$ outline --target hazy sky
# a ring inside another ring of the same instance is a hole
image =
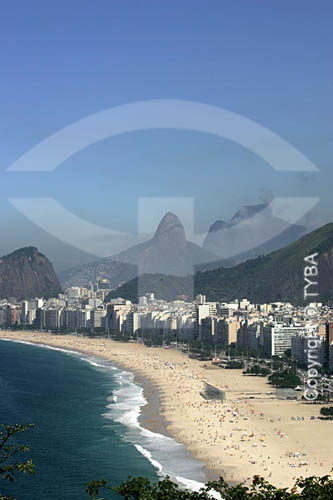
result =
[[[55,2],[2,0],[1,5],[0,28],[1,99],[0,130],[0,255],[29,244],[37,246],[49,256],[59,268],[75,264],[83,255],[36,226],[9,203],[8,198],[53,198],[64,208],[93,225],[127,233],[136,233],[141,222],[138,207],[147,198],[185,198],[193,209],[195,232],[204,233],[217,218],[229,219],[240,205],[256,203],[275,197],[317,197],[321,200],[304,221],[311,227],[332,219],[333,143],[332,101],[333,89],[333,3],[329,0],[154,0],[60,1]],[[6,172],[7,168],[22,155],[52,134],[90,115],[123,104],[151,99],[175,99],[204,103],[237,113],[274,132],[306,156],[320,170],[314,173],[277,171],[257,155],[232,141],[199,131],[164,129],[132,132],[105,139],[86,148],[67,159],[53,172]],[[114,249],[102,234],[100,254],[112,254]],[[153,202],[151,210],[158,220],[161,208]],[[46,204],[40,211],[47,218],[52,208]],[[69,226],[64,217],[57,223]]]

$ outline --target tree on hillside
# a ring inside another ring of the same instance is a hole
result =
[[[210,482],[198,492],[181,489],[167,477],[155,484],[144,478],[130,478],[119,486],[112,488],[106,480],[93,481],[89,483],[86,490],[92,500],[108,500],[99,496],[99,490],[105,488],[116,492],[125,500],[212,500],[212,491],[218,492],[223,500],[332,500],[333,496],[333,481],[329,476],[319,477],[313,476],[305,479],[300,477],[296,482],[294,486],[289,492],[287,488],[277,488],[259,476],[254,476],[250,486],[246,486],[242,483],[235,486],[228,485],[224,479],[220,478],[218,481]]]
[[[29,451],[29,447],[23,444],[10,444],[16,435],[25,431],[33,426],[33,424],[19,425],[18,424],[14,426],[7,425],[0,425],[0,478],[14,483],[16,472],[35,474],[34,465],[30,459],[21,461],[21,455],[26,453]],[[0,493],[0,500],[15,500],[6,496]]]

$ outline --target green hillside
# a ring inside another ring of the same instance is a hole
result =
[[[289,301],[295,304],[301,305],[305,304],[303,295],[305,283],[304,276],[304,269],[307,264],[304,259],[311,254],[318,253],[319,285],[311,290],[320,293],[316,300],[325,302],[333,298],[333,222],[310,233],[284,248],[265,256],[252,259],[231,268],[223,268],[197,273],[194,278],[194,295],[201,293],[207,295],[207,300],[218,301],[227,301],[237,298],[245,297],[255,302]],[[193,285],[192,276],[182,277],[146,274],[127,283],[113,292],[112,297],[120,296],[136,302],[139,282],[139,295],[149,292],[154,292],[157,298],[162,298],[166,300],[174,300],[179,296],[185,294],[191,299],[193,295]]]
[[[120,297],[128,299],[135,303],[138,301],[138,297],[150,292],[154,292],[157,299],[163,299],[169,301],[177,300],[183,296],[186,296],[186,300],[193,300],[194,294],[194,276],[188,276],[182,277],[159,274],[144,274],[126,283],[110,293],[105,300],[107,301],[111,298],[115,298]]]

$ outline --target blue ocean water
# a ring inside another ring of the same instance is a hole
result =
[[[181,484],[195,488],[200,486],[205,480],[202,464],[193,460],[182,445],[167,437],[153,433],[140,427],[138,420],[140,408],[145,402],[142,388],[133,383],[133,375],[115,368],[105,360],[70,352],[27,344],[0,340],[0,423],[35,423],[35,428],[22,435],[23,441],[31,446],[29,454],[36,466],[36,476],[22,476],[12,485],[2,482],[0,492],[14,496],[20,500],[81,500],[89,497],[85,492],[85,484],[92,479],[106,478],[114,485],[119,484],[129,476],[144,476],[154,480],[166,474]],[[108,499],[120,498],[114,494],[104,494]]]

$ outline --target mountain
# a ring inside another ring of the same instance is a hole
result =
[[[331,223],[310,233],[281,249],[262,257],[255,258],[228,269],[222,268],[214,271],[198,272],[195,278],[195,287],[213,300],[230,300],[241,297],[246,297],[256,302],[290,301],[295,304],[304,305],[304,287],[306,283],[304,279],[304,269],[307,264],[304,259],[308,256],[318,252],[318,287],[313,287],[313,291],[319,292],[317,301],[327,301],[333,299],[333,224]]]
[[[116,261],[111,257],[105,257],[84,265],[75,267],[59,272],[58,275],[61,283],[64,289],[73,286],[79,286],[83,287],[88,286],[90,282],[94,282],[99,278],[106,278],[110,280],[112,287],[116,287],[122,283],[129,281],[137,276],[137,267],[132,265]]]
[[[193,292],[192,296],[200,293],[205,294],[208,301],[227,301],[245,297],[257,303],[280,301],[289,301],[296,305],[305,305],[304,296],[304,288],[306,284],[304,277],[304,268],[308,265],[304,259],[313,254],[318,253],[318,257],[314,260],[318,261],[318,286],[313,286],[309,291],[318,293],[318,297],[311,299],[323,302],[333,300],[333,222],[304,236],[295,242],[290,244],[284,248],[264,256],[249,260],[230,268],[220,267],[219,269],[197,273],[194,278]],[[142,275],[139,280],[133,280],[112,292],[111,297],[135,298],[138,294],[138,285],[140,285],[140,294],[144,291],[154,292],[157,298],[166,299],[168,290],[168,296],[174,299],[184,294],[190,296],[189,277],[175,279],[171,276]],[[158,285],[163,282],[163,286]]]
[[[164,216],[160,222],[152,239],[148,241],[132,247],[126,251],[113,256],[114,260],[127,263],[138,266],[139,274],[148,273],[160,273],[181,276],[188,273],[192,274],[195,265],[214,260],[216,260],[216,256],[191,242],[187,242],[184,227],[176,215],[168,211]]]
[[[305,234],[305,227],[298,225],[289,223],[281,219],[273,214],[269,204],[260,204],[256,205],[247,205],[240,207],[230,221],[226,222],[218,219],[210,228],[203,244],[203,248],[217,255],[221,258],[235,258],[238,262],[242,262],[248,259],[277,250],[296,240]]]
[[[231,220],[231,224],[237,224],[252,217],[266,209],[268,206],[268,204],[259,204],[257,205],[245,205],[240,207],[232,218]]]
[[[15,251],[7,256],[0,258],[0,298],[5,298],[14,297],[19,300],[38,297],[48,297],[57,296],[57,294],[62,292],[61,286],[50,261],[34,247],[27,247]]]
[[[86,285],[99,276],[109,278],[113,287],[123,282],[145,273],[156,273],[180,276],[187,274],[194,274],[194,267],[200,264],[216,260],[216,255],[186,240],[185,229],[175,213],[167,212],[160,222],[153,237],[149,241],[135,245],[120,253],[97,261],[59,274],[62,283],[64,287],[75,285]]]
[[[193,275],[181,276],[159,274],[155,274],[144,274],[122,285],[107,296],[105,300],[106,302],[112,298],[116,298],[121,297],[130,300],[134,303],[138,303],[138,297],[153,292],[158,300],[162,299],[168,301],[180,300],[194,300],[194,279]]]

